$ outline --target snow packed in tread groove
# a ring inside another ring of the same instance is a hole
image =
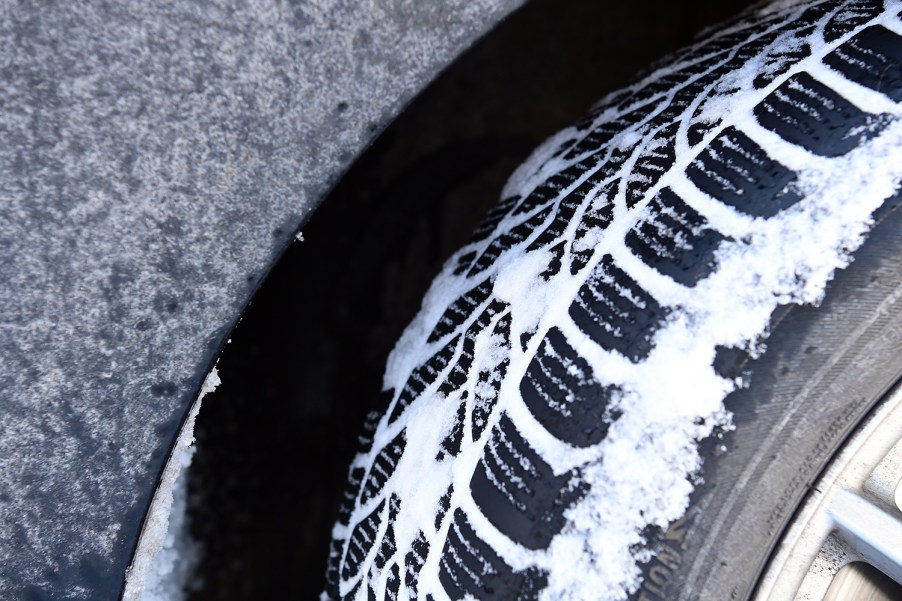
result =
[[[466,246],[450,259],[390,357],[384,377],[387,411],[362,439],[365,450],[353,461],[345,508],[333,532],[325,599],[592,599],[623,601],[640,586],[640,562],[651,556],[643,533],[682,517],[700,465],[698,441],[731,426],[721,401],[742,382],[729,357],[757,353],[776,306],[818,302],[835,269],[844,267],[869,230],[870,214],[899,189],[902,172],[902,92],[898,85],[902,52],[900,3],[830,1],[790,4],[750,14],[679,54],[640,81],[602,101],[576,125],[550,139],[510,178],[499,204]],[[874,69],[887,73],[894,86],[888,89]]]

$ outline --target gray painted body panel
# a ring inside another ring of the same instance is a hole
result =
[[[449,0],[444,3],[256,0],[243,4],[178,1],[166,3],[3,3],[0,12],[0,599],[100,599],[117,597],[156,481],[185,413],[222,344],[262,278],[317,203],[380,128],[445,65],[518,4],[519,0]]]

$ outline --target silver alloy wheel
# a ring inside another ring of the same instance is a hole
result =
[[[854,434],[818,480],[787,531],[758,588],[755,601],[892,601],[902,598],[902,385],[898,385],[887,396],[874,413]]]

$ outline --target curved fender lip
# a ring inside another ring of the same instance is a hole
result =
[[[368,13],[357,2],[295,3],[258,0],[236,8],[178,1],[163,7],[135,2],[58,6],[24,5],[4,10],[0,34],[3,55],[0,122],[0,282],[0,551],[0,598],[108,599],[118,597],[155,487],[186,415],[223,344],[256,288],[318,202],[373,137],[440,70],[519,4],[521,0],[490,0],[390,5]]]

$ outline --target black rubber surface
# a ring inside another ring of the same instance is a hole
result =
[[[754,111],[761,125],[773,131],[785,139],[819,155],[828,156],[838,156],[853,150],[863,139],[877,134],[882,126],[880,116],[870,115],[860,110],[827,86],[815,80],[809,75],[802,73],[792,77],[771,94]]]
[[[714,254],[725,236],[707,226],[703,217],[688,205],[668,188],[663,188],[651,202],[649,215],[632,229],[626,236],[626,245],[647,264],[684,285],[693,286],[715,269]]]
[[[767,155],[757,144],[740,131],[729,126],[713,140],[710,145],[687,169],[687,177],[703,192],[745,213],[758,217],[771,217],[802,199],[793,185],[797,179],[795,173]],[[760,199],[769,199],[761,203]]]

